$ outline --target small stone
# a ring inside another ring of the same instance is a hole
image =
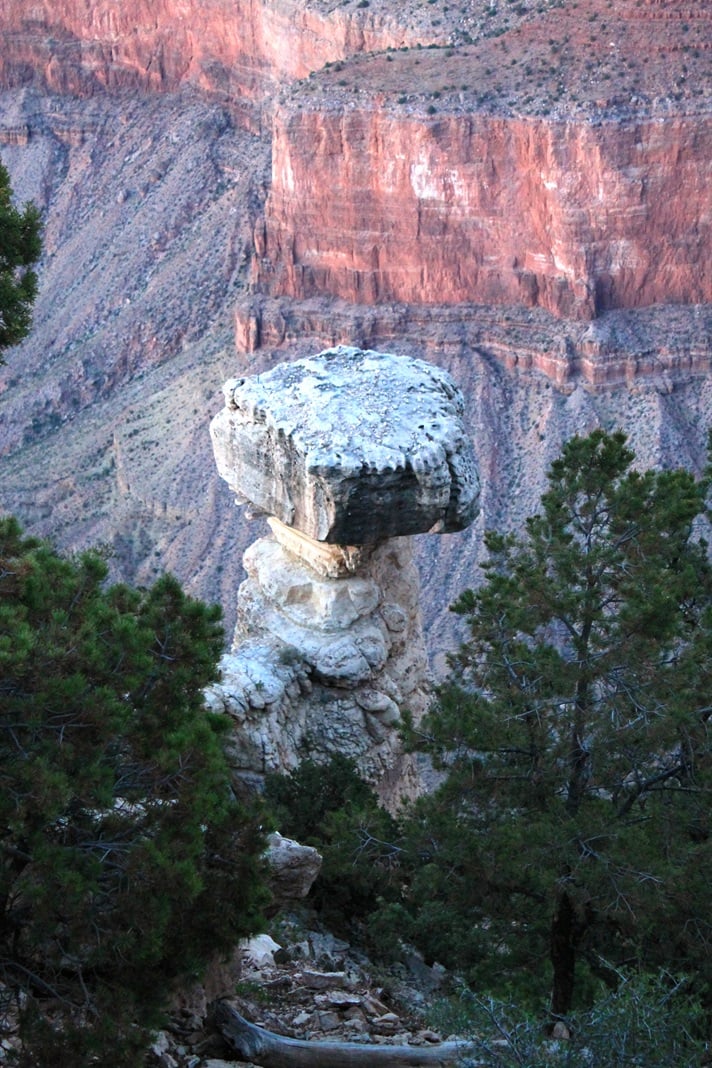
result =
[[[326,972],[318,972],[305,969],[295,977],[295,981],[301,986],[314,990],[326,990],[337,985],[344,986],[351,983],[346,973],[342,971]]]
[[[371,1029],[377,1034],[393,1034],[401,1025],[401,1019],[394,1013],[389,1012],[376,1018],[371,1025]]]
[[[311,956],[325,967],[335,972],[341,966],[344,954],[348,951],[349,947],[348,943],[332,935],[314,931],[310,931],[308,936],[311,952]]]
[[[354,1006],[360,1006],[360,999],[358,995],[341,990],[331,990],[324,994],[315,995],[315,1003],[321,1007],[325,1007],[330,1006],[342,1010]]]
[[[436,1044],[442,1042],[442,1038],[441,1034],[430,1029],[423,1029],[417,1033],[417,1037],[421,1042]]]
[[[363,1017],[353,1017],[345,1020],[344,1027],[351,1033],[361,1035],[368,1033],[368,1025]]]
[[[344,1019],[347,1021],[359,1021],[365,1023],[365,1017],[360,1006],[360,998],[359,1000],[359,1004],[348,1007],[343,1013]]]
[[[315,1014],[315,1023],[319,1030],[327,1032],[336,1030],[341,1026],[341,1021],[338,1013],[330,1011],[322,1011]]]
[[[268,865],[270,874],[270,886],[277,901],[282,902],[302,899],[307,895],[319,873],[322,863],[322,857],[314,847],[304,845],[275,832],[269,836],[265,859]]]
[[[170,1042],[169,1037],[165,1031],[159,1031],[156,1034],[150,1048],[152,1053],[157,1057],[158,1057],[167,1051],[170,1047]]]
[[[268,934],[261,934],[242,942],[240,947],[245,960],[258,969],[275,966],[274,954],[281,947]]]
[[[362,1004],[364,1008],[369,1015],[378,1017],[389,1014],[388,1007],[374,995],[370,993],[366,993],[362,998]]]

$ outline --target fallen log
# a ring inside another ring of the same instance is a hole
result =
[[[472,1067],[477,1063],[467,1057],[473,1046],[463,1041],[451,1041],[432,1046],[388,1045],[342,1042],[297,1040],[271,1032],[249,1022],[225,1001],[216,1004],[215,1013],[216,1024],[227,1042],[243,1060],[250,1061],[264,1068],[359,1068],[418,1068],[423,1065],[432,1068],[443,1068],[466,1063]]]

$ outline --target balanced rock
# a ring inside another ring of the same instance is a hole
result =
[[[221,680],[205,695],[210,708],[229,714],[235,725],[227,747],[234,774],[258,787],[267,773],[293,770],[306,756],[325,764],[336,752],[352,758],[385,805],[395,811],[402,799],[415,797],[422,788],[421,768],[405,750],[400,732],[404,711],[418,724],[431,700],[430,675],[419,610],[419,578],[413,555],[413,533],[460,530],[470,522],[478,507],[478,484],[472,447],[463,428],[463,400],[448,373],[421,360],[340,346],[224,386],[226,406],[213,420],[211,431],[218,470],[240,499],[266,514],[271,532],[248,548],[242,558],[247,577],[240,587],[233,649],[221,661]]]
[[[240,499],[318,542],[349,546],[372,545],[389,538],[425,532],[447,532],[465,529],[477,512],[479,487],[472,447],[463,426],[463,397],[446,371],[417,359],[340,346],[308,358],[284,364],[256,377],[230,380],[224,387],[226,405],[210,425],[218,471]]]

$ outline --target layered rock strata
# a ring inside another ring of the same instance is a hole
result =
[[[397,730],[406,709],[418,720],[428,702],[428,671],[419,610],[419,584],[410,535],[416,532],[461,530],[477,512],[479,485],[471,445],[462,428],[462,399],[448,374],[419,360],[341,347],[225,386],[226,406],[210,427],[219,471],[239,497],[270,515],[271,535],[255,542],[243,556],[248,577],[238,592],[238,620],[232,652],[222,659],[222,683],[210,693],[211,706],[229,711],[239,725],[232,742],[233,766],[246,777],[293,768],[306,756],[321,760],[336,752],[352,756],[386,802],[417,790],[416,770],[403,753]]]
[[[283,99],[274,116],[272,181],[263,225],[256,234],[255,286],[267,293],[302,300],[325,294],[359,305],[416,304],[488,304],[544,308],[560,318],[588,321],[607,310],[712,301],[709,204],[712,185],[712,111],[710,96],[712,13],[705,2],[605,6],[597,0],[527,11],[487,33],[480,23],[478,39],[454,48],[352,58],[338,73],[326,69]]]
[[[353,53],[414,45],[417,41],[443,39],[443,32],[432,28],[424,34],[391,11],[387,2],[355,6],[353,11],[337,5],[299,0],[159,0],[135,0],[119,5],[103,0],[64,0],[59,4],[45,0],[21,0],[0,6],[0,31],[4,43],[0,60],[0,83],[9,87],[35,83],[54,91],[85,95],[108,89],[133,89],[169,91],[186,84],[229,98],[238,114],[240,103],[260,105],[278,83],[306,77],[310,72]]]
[[[435,305],[411,304],[355,305],[343,300],[320,297],[301,300],[251,294],[238,302],[235,313],[236,349],[244,358],[263,350],[270,353],[311,351],[321,343],[384,347],[415,352],[447,363],[465,353],[492,361],[513,372],[539,372],[566,394],[580,383],[596,391],[639,383],[667,382],[671,387],[712,372],[712,305],[656,305],[646,308],[604,312],[593,321],[560,320],[542,308],[467,304]]]
[[[257,234],[256,284],[272,294],[302,299],[327,294],[358,305],[392,303],[521,305],[546,309],[558,317],[589,320],[608,309],[645,307],[659,302],[696,304],[712,301],[709,196],[712,185],[712,115],[669,115],[665,122],[649,117],[594,122],[576,117],[558,120],[484,113],[416,114],[377,102],[361,107],[348,100],[323,109],[302,98],[276,112],[274,128],[272,179],[263,232]]]

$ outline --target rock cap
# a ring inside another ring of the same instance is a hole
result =
[[[420,359],[341,346],[283,365],[254,377],[229,380],[223,388],[227,405],[212,421],[211,432],[218,471],[240,499],[320,542],[350,545],[374,544],[391,537],[431,531],[446,532],[464,529],[478,512],[479,484],[472,446],[463,426],[464,398],[447,372]]]

